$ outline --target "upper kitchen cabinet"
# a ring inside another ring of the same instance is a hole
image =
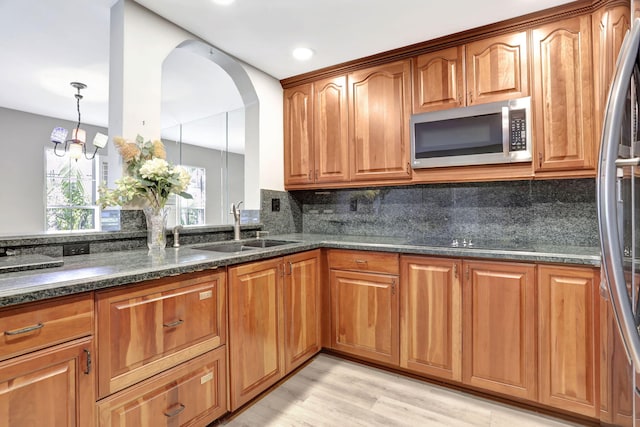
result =
[[[348,160],[348,117],[347,94],[347,82],[346,75],[314,82],[313,136],[314,156],[315,163],[314,178],[316,183],[340,182],[349,181]]]
[[[371,181],[411,179],[411,170],[409,162],[410,148],[409,122],[411,111],[410,73],[411,69],[410,60],[404,60],[353,72],[348,75],[349,95],[349,129],[351,174],[351,181]]]
[[[467,89],[467,105],[479,104],[517,98],[529,95],[527,52],[527,32],[517,33],[498,36],[466,44],[465,60]]]
[[[463,69],[464,46],[458,46],[421,55],[415,58],[413,72],[413,113],[419,113],[458,107],[465,105],[465,93]]]
[[[284,163],[285,183],[289,185],[313,183],[314,175],[314,159],[312,117],[312,100],[313,84],[308,84],[284,90]]]
[[[625,35],[630,26],[630,5],[628,1],[621,2],[619,1],[608,5],[594,12],[592,19],[593,37],[593,49],[595,112],[596,121],[595,128],[595,136],[599,140],[602,130],[604,113],[609,89],[613,75],[617,58]]]
[[[519,32],[479,40],[468,44],[419,55],[414,62],[413,76],[413,112],[418,113],[516,98],[529,95],[527,51],[527,32]]]
[[[537,177],[585,176],[595,176],[595,169],[597,144],[594,132],[593,110],[591,20],[589,14],[558,21],[535,28],[532,32],[534,99],[534,169]]]
[[[284,91],[284,122],[285,184],[289,186],[304,185],[319,183],[344,182],[349,180],[348,161],[348,145],[347,92],[346,75],[297,86]]]

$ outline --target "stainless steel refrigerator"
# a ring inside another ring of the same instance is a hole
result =
[[[597,188],[598,215],[602,256],[601,295],[611,303],[601,321],[610,332],[603,347],[601,355],[605,362],[601,374],[607,383],[602,389],[607,394],[601,396],[611,424],[623,426],[640,426],[640,244],[639,226],[640,212],[640,138],[639,125],[640,77],[640,19],[636,19],[638,4],[631,1],[632,19],[631,29],[625,38],[620,51],[609,93],[604,120],[599,164]]]

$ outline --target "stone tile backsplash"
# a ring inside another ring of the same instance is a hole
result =
[[[292,211],[301,210],[301,220],[297,220],[297,214],[286,214],[291,228],[279,232],[295,231],[309,233],[391,236],[412,238],[431,237],[444,239],[469,237],[485,240],[505,240],[516,239],[539,243],[588,246],[598,246],[597,213],[595,195],[595,179],[571,179],[566,180],[523,181],[480,183],[419,185],[415,186],[321,191],[297,191],[289,193],[292,199],[286,201]],[[264,229],[271,230],[270,226],[263,216]],[[287,193],[278,192],[283,200]]]

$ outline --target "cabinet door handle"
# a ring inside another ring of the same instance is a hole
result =
[[[453,266],[454,277],[457,278],[458,278],[458,266],[459,265],[455,264]]]
[[[177,320],[172,322],[166,323],[163,324],[164,327],[169,328],[173,328],[178,326],[184,323],[184,320],[180,319]]]
[[[408,175],[411,175],[410,163],[408,162],[407,161],[406,167],[406,171]]]
[[[540,169],[542,166],[542,157],[543,157],[541,152],[539,152],[538,155],[538,165]]]
[[[317,168],[315,171],[315,180],[317,183],[318,179],[319,174]]]
[[[397,280],[393,279],[391,285],[391,291],[392,295],[395,295],[396,291],[396,281]]]
[[[86,369],[83,373],[87,375],[90,374],[92,365],[91,352],[87,349],[83,349],[86,355]]]
[[[30,326],[20,329],[9,331],[5,331],[4,334],[7,335],[12,336],[26,333],[38,330],[44,327],[44,323],[38,323],[38,324]]]
[[[290,260],[288,263],[289,269],[288,274],[291,275],[292,275],[292,263]]]
[[[164,415],[169,418],[174,417],[178,415],[184,411],[186,407],[183,404],[179,403],[177,408],[169,412],[164,412]]]
[[[458,101],[459,105],[462,105],[463,103],[462,95],[461,92],[458,96]]]
[[[470,275],[470,271],[469,266],[466,266],[465,275],[466,275],[466,279],[469,280]]]
[[[473,96],[472,92],[469,92],[468,94],[469,104],[472,104],[473,102]]]

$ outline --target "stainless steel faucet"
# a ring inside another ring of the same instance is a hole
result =
[[[233,214],[234,218],[234,240],[240,240],[240,206],[243,202],[241,201],[237,203],[232,203],[231,208],[231,213]]]
[[[173,246],[174,248],[178,248],[180,246],[179,241],[179,232],[184,228],[180,225],[176,225],[173,229],[173,233],[174,241]]]

